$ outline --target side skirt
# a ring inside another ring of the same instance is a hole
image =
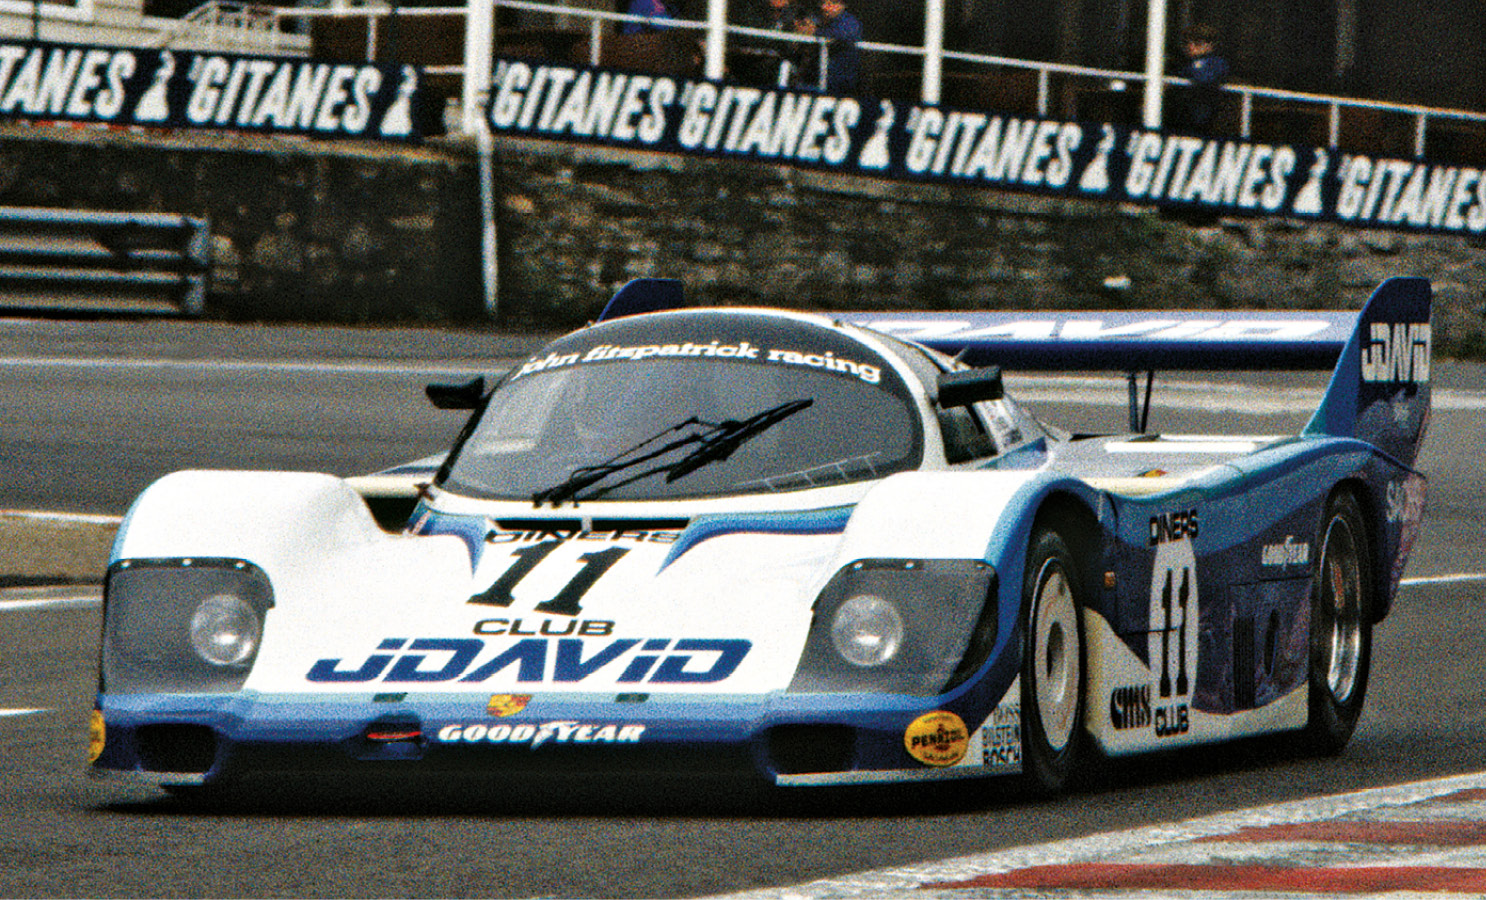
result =
[[[1223,714],[1206,713],[1192,706],[1190,693],[1176,693],[1170,674],[1156,671],[1139,659],[1115,633],[1106,620],[1095,612],[1084,610],[1084,625],[1088,643],[1088,668],[1087,727],[1101,750],[1109,756],[1122,756],[1180,746],[1196,745],[1303,728],[1308,718],[1308,698],[1305,683],[1263,707]],[[1193,652],[1187,687],[1195,678],[1196,660]]]

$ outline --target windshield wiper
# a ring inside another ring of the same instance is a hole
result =
[[[593,499],[618,488],[658,473],[667,473],[666,482],[672,482],[714,461],[726,459],[742,444],[786,418],[812,405],[814,399],[797,399],[762,411],[742,420],[726,420],[720,423],[709,423],[693,417],[669,427],[602,463],[577,468],[563,482],[532,494],[533,503],[539,505],[545,502],[556,504],[569,500],[577,501],[581,492],[614,474],[630,469],[689,445],[699,444],[694,450],[679,459],[652,467],[594,490],[582,499]],[[693,425],[701,426],[703,430],[680,437],[646,453],[636,456],[639,451],[670,433]]]
[[[715,431],[702,437],[702,445],[684,457],[665,467],[667,483],[672,482],[714,461],[726,459],[741,445],[784,419],[812,405],[814,399],[797,399],[760,412],[741,421],[726,421],[717,426]]]
[[[678,448],[701,440],[703,435],[693,434],[682,437],[648,453],[638,456],[632,455],[670,433],[695,425],[714,427],[694,416],[664,429],[655,435],[625,450],[604,462],[575,469],[565,480],[549,488],[537,492],[532,495],[533,503],[539,505],[545,502],[557,504],[569,499],[576,499],[576,495],[584,489],[611,475],[668,453]]]

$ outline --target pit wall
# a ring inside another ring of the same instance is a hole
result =
[[[754,164],[582,147],[518,139],[496,139],[493,158],[498,284],[494,310],[487,310],[481,282],[479,164],[473,141],[449,139],[409,148],[216,135],[177,136],[14,126],[0,130],[0,205],[186,213],[210,218],[214,241],[212,281],[205,312],[208,318],[297,322],[475,324],[554,329],[590,320],[617,286],[637,276],[679,277],[701,302],[824,309],[953,308],[1357,308],[1381,278],[1406,273],[1435,281],[1437,353],[1486,357],[1486,256],[1480,239],[1368,230],[1276,219],[1203,219],[1163,210],[1024,196],[990,190],[904,184]]]

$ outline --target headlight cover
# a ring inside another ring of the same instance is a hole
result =
[[[216,693],[237,691],[245,682],[259,648],[265,617],[273,602],[271,585],[261,569],[241,559],[124,560],[112,565],[105,582],[105,611],[101,661],[101,678],[104,690],[116,693]]]
[[[215,594],[206,598],[197,608],[190,621],[189,632],[192,647],[202,659],[211,664],[224,667],[240,666],[254,658],[261,635],[261,621],[256,610],[240,596],[229,594]]]
[[[874,559],[855,561],[839,571],[817,598],[811,630],[789,691],[803,693],[886,692],[923,696],[937,696],[962,682],[982,663],[996,636],[995,571],[985,561],[949,559]]]
[[[904,632],[904,622],[896,605],[890,601],[872,594],[857,594],[849,597],[837,607],[832,617],[831,634],[833,645],[842,658],[854,665],[865,668],[889,664],[901,649]]]

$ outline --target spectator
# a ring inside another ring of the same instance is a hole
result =
[[[667,27],[663,22],[676,18],[675,12],[666,4],[665,0],[630,0],[626,11],[628,15],[645,17],[646,21],[623,21],[618,32],[626,35],[658,32]]]
[[[742,14],[740,24],[746,27],[772,31],[792,31],[797,21],[800,17],[800,13],[793,0],[748,0]]]
[[[793,73],[799,69],[801,50],[812,49],[794,42],[741,37],[734,47],[739,58],[738,73],[740,78],[747,82],[769,87],[789,87],[793,82]],[[739,24],[745,27],[766,31],[794,33],[801,15],[793,0],[743,0],[744,4]]]
[[[827,40],[827,68],[824,90],[832,94],[850,94],[856,91],[860,75],[860,52],[857,45],[863,34],[861,21],[847,10],[845,0],[821,0],[819,21],[804,17],[796,31]],[[810,87],[818,83],[818,78],[805,83]],[[813,64],[808,71],[814,71]]]
[[[1209,25],[1194,25],[1184,36],[1183,48],[1187,61],[1180,74],[1191,83],[1182,92],[1178,120],[1178,126],[1201,133],[1210,133],[1222,100],[1222,87],[1229,74],[1228,62],[1216,51],[1217,31]]]

